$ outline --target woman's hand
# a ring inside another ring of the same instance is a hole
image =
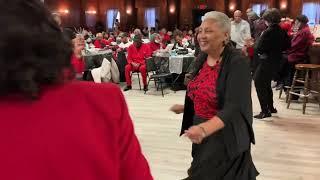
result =
[[[177,114],[180,114],[184,112],[184,105],[174,104],[176,105],[174,105],[170,108],[170,112],[171,111]]]
[[[199,126],[193,126],[189,128],[189,129],[185,131],[184,135],[189,138],[192,142],[196,144],[200,144],[203,140],[207,136],[205,131],[204,128],[198,125]]]

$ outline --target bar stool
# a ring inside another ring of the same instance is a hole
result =
[[[318,73],[320,72],[320,65],[312,64],[297,64],[295,67],[296,71],[293,80],[292,85],[288,93],[287,100],[287,108],[291,107],[290,106],[292,95],[296,95],[302,97],[303,99],[303,114],[305,114],[306,104],[311,94],[315,94],[319,95],[320,93],[320,92],[315,90],[316,89],[312,89],[311,85],[314,84],[318,87],[320,85],[320,81]],[[298,78],[298,74],[301,72],[305,73],[304,78]],[[299,90],[300,90],[303,89],[303,94],[297,93],[294,91]],[[303,84],[303,88],[295,85],[299,83]],[[314,73],[315,74],[311,74],[315,76],[312,80],[310,77],[310,73]],[[318,98],[319,104],[320,106],[320,101]]]

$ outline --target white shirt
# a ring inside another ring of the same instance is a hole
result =
[[[133,44],[133,43],[129,41],[126,43],[121,42],[118,46],[123,49],[125,49],[129,47],[129,46]]]
[[[245,40],[251,38],[250,26],[248,22],[244,20],[242,20],[238,23],[237,23],[234,21],[231,22],[231,40],[235,42],[237,44],[236,47],[237,49],[241,49],[243,46],[244,48]]]

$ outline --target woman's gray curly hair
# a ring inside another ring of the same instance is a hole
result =
[[[202,18],[202,21],[208,20],[212,20],[216,22],[224,32],[227,32],[230,36],[231,28],[231,22],[229,17],[225,14],[221,12],[215,11],[209,11],[211,12],[207,12]]]

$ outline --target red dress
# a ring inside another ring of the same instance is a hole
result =
[[[0,110],[1,117],[0,122],[0,180],[6,180],[128,180],[153,180],[148,164],[141,151],[125,101],[120,89],[116,86],[111,84],[97,84],[77,81],[69,83],[47,87],[43,89],[39,100],[31,101],[18,96],[1,97]]]
[[[80,74],[84,72],[85,70],[85,65],[84,60],[83,58],[79,58],[77,57],[73,54],[71,58],[71,64],[76,74]]]
[[[156,51],[159,50],[161,45],[159,43],[151,42],[149,43],[148,44],[150,53],[149,51],[150,56],[151,55]]]
[[[219,75],[220,65],[218,64],[214,65],[216,66],[211,67],[206,62],[203,66],[199,73],[188,85],[188,96],[193,100],[194,104],[195,115],[196,115],[202,118],[209,119],[210,119],[216,115],[217,111],[217,97],[216,88],[218,76]]]

